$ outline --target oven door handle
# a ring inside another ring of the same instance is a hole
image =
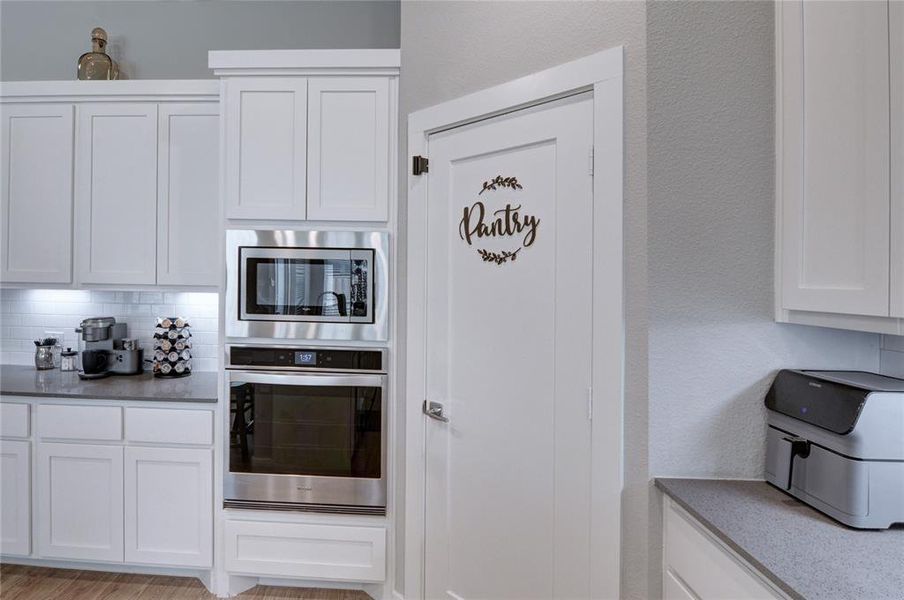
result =
[[[261,372],[239,371],[227,371],[227,376],[230,382],[236,381],[246,383],[301,386],[331,386],[354,387],[385,387],[388,380],[388,375],[368,374],[284,374],[277,374]]]

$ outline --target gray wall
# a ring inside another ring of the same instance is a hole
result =
[[[0,81],[75,79],[77,58],[90,49],[90,30],[96,26],[104,27],[110,37],[110,52],[128,79],[211,78],[207,65],[207,50],[326,48],[399,48],[399,0],[377,1],[250,1],[190,0],[132,1],[128,0],[62,1],[1,0],[0,5]]]
[[[646,99],[645,3],[639,2],[427,2],[403,1],[401,19],[402,73],[400,81],[400,100],[403,132],[402,165],[407,165],[405,118],[412,111],[614,46],[626,46],[625,108],[626,163],[625,218],[627,274],[627,378],[625,424],[625,476],[623,540],[624,597],[647,598],[648,579],[655,582],[659,574],[647,572],[647,536],[649,481],[647,466],[646,273]]]

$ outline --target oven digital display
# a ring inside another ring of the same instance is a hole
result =
[[[294,364],[301,366],[316,366],[317,362],[317,353],[310,351],[295,351],[295,359]]]

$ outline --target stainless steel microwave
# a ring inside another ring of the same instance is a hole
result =
[[[227,279],[225,315],[226,336],[233,338],[386,341],[388,333],[388,234],[380,232],[301,231],[286,230],[227,230]]]

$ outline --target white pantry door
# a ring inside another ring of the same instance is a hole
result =
[[[589,413],[591,374],[592,260],[592,178],[590,163],[593,129],[592,97],[581,95],[430,136],[427,220],[427,399],[442,405],[442,414],[427,419],[425,588],[426,598],[487,599],[577,598],[590,596],[591,431]]]

